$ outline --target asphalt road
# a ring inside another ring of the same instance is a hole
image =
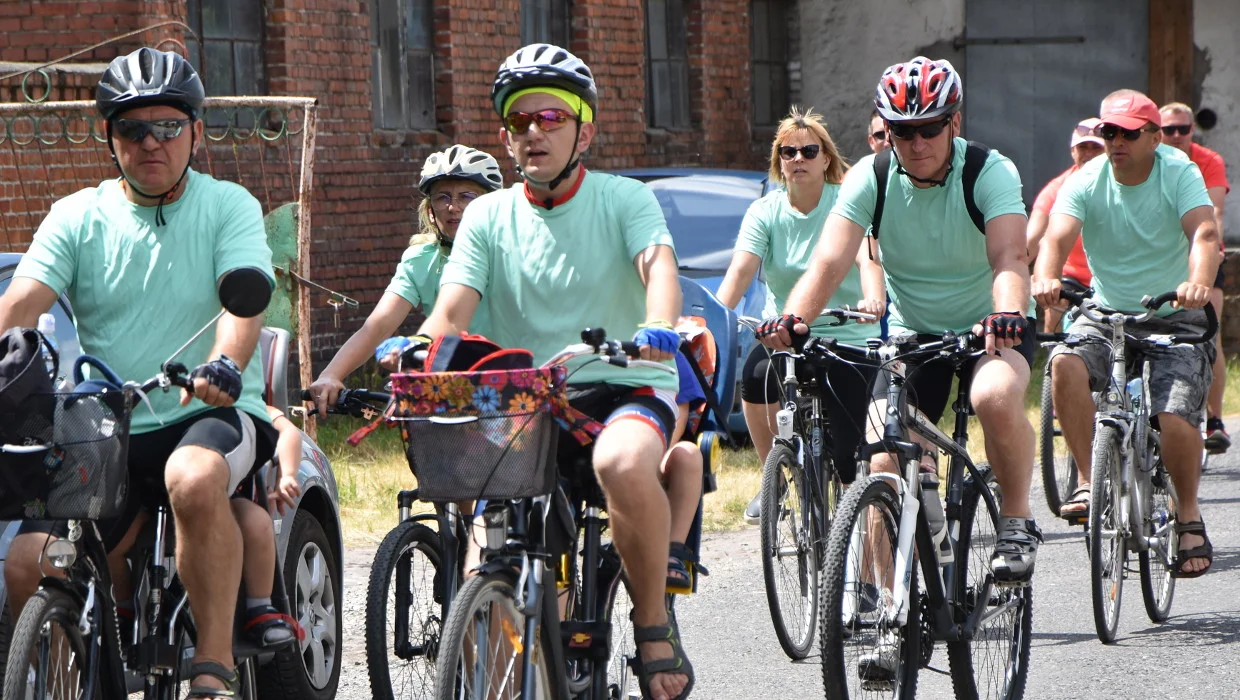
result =
[[[1240,543],[1240,449],[1213,462],[1202,483],[1202,510],[1216,551],[1213,569],[1205,578],[1178,581],[1170,620],[1162,624],[1150,623],[1142,606],[1139,577],[1131,576],[1125,584],[1118,639],[1112,646],[1099,643],[1094,630],[1082,530],[1051,518],[1035,479],[1034,512],[1045,534],[1034,582],[1034,630],[1026,699],[1108,698],[1240,698]],[[685,646],[698,674],[693,700],[726,700],[756,698],[805,699],[823,697],[820,662],[816,654],[797,664],[787,659],[778,645],[770,621],[762,580],[757,527],[706,538],[702,557],[711,571],[697,594],[680,599],[678,610]],[[370,698],[361,640],[365,587],[373,550],[354,549],[346,556],[345,643],[340,698]],[[919,698],[953,698],[945,650],[941,645],[919,679]],[[1240,434],[1240,421],[1230,421],[1233,434]]]

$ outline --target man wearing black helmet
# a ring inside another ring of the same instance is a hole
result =
[[[611,336],[632,335],[645,360],[672,361],[681,339],[672,326],[682,307],[676,258],[660,206],[649,188],[635,180],[587,171],[580,161],[596,134],[597,91],[590,69],[570,52],[544,43],[520,48],[501,65],[492,87],[492,102],[503,123],[500,134],[525,183],[479,197],[463,215],[452,255],[444,269],[438,301],[420,333],[431,337],[468,330],[478,308],[490,311],[490,338],[507,347],[529,348],[539,364],[578,338],[582,328],[604,327]],[[664,597],[669,554],[670,506],[659,481],[659,466],[675,423],[677,374],[646,367],[623,369],[603,362],[570,362],[569,399],[606,425],[593,448],[594,470],[607,498],[612,534],[632,584],[634,636],[639,650],[638,674],[645,698],[668,700],[687,697],[693,685],[693,671],[683,651],[675,621],[668,618]]]
[[[0,329],[30,325],[65,292],[73,305],[82,351],[104,360],[121,378],[139,380],[150,375],[219,310],[216,281],[229,270],[253,266],[273,279],[260,205],[244,188],[195,172],[188,165],[203,136],[203,85],[192,67],[180,56],[144,48],[111,61],[96,89],[96,100],[120,177],[77,192],[53,205],[0,301]],[[198,633],[190,697],[232,697],[236,679],[231,648],[233,615],[240,580],[242,540],[228,497],[255,466],[269,460],[275,439],[261,399],[261,367],[250,362],[263,319],[243,319],[225,313],[214,330],[192,345],[178,358],[193,369],[194,392],[152,393],[151,410],[135,409],[129,444],[131,491],[125,514],[101,525],[119,590],[128,582],[123,558],[143,522],[141,507],[161,497],[157,490],[165,487],[178,531],[176,565],[192,604]],[[42,572],[38,561],[49,536],[64,536],[64,523],[28,521],[10,549],[5,571],[14,618],[35,590]],[[116,591],[123,624],[126,617],[124,590]]]

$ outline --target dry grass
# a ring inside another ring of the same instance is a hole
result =
[[[321,425],[319,442],[324,448],[333,466],[339,483],[341,512],[347,540],[350,544],[375,546],[396,522],[396,495],[400,490],[414,487],[414,480],[406,462],[397,433],[393,430],[381,429],[372,434],[355,449],[344,441],[362,422],[334,416],[327,425]],[[750,499],[760,490],[761,470],[752,446],[737,451],[721,450],[721,464],[714,466],[719,490],[706,497],[704,504],[704,528],[711,532],[728,531],[744,527],[743,512]],[[1240,413],[1240,358],[1233,357],[1227,367],[1227,392],[1224,405],[1225,415]],[[1041,360],[1034,369],[1030,388],[1026,400],[1027,413],[1035,428],[1038,424],[1042,369]],[[975,459],[985,459],[980,428],[975,418],[970,421],[969,451]],[[939,425],[950,436],[953,417],[949,411]]]

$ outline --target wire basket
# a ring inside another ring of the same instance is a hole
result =
[[[470,372],[454,372],[395,375],[392,382],[397,407],[393,418],[400,422],[407,445],[406,454],[422,500],[440,502],[486,499],[502,500],[531,497],[550,493],[555,489],[557,429],[553,413],[556,402],[563,400],[564,373],[556,368]]]
[[[127,453],[132,399],[130,392],[109,391],[101,393],[34,394],[26,399],[19,410],[0,417],[0,493],[0,520],[45,519],[74,519],[99,520],[119,516],[123,509],[128,489]]]

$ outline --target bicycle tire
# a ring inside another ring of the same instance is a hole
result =
[[[1123,534],[1118,531],[1118,510],[1121,506],[1119,475],[1123,456],[1119,434],[1112,425],[1100,425],[1095,433],[1091,481],[1092,487],[1088,524],[1089,530],[1088,537],[1090,557],[1090,582],[1094,621],[1098,638],[1107,645],[1115,640],[1122,601],[1122,594],[1127,557],[1127,547]]]
[[[1016,586],[992,587],[986,605],[998,611],[983,616],[993,623],[974,631],[971,639],[948,642],[947,647],[949,663],[955,697],[969,700],[1020,700],[1026,688],[1031,647],[1033,590],[1031,585]],[[961,503],[960,534],[955,555],[958,571],[964,570],[955,594],[961,615],[967,618],[977,606],[979,591],[994,580],[991,559],[996,542],[1001,495],[988,465],[982,462],[976,466],[981,479],[967,477]],[[983,489],[989,489],[994,496],[994,511],[983,497]]]
[[[777,442],[768,455],[763,468],[761,513],[760,520],[763,574],[767,600],[776,636],[782,649],[790,659],[799,660],[806,658],[812,646],[816,625],[818,587],[817,536],[813,519],[809,516],[810,506],[804,469],[789,446]]]
[[[513,645],[499,650],[500,640],[495,641],[496,651],[516,654],[515,663],[509,665],[514,669],[521,669],[521,659],[516,647],[521,643],[525,626],[525,616],[515,610],[514,597],[516,573],[506,570],[477,574],[469,579],[454,598],[444,628],[436,669],[436,699],[441,700],[456,700],[460,698],[495,697],[494,693],[471,687],[473,680],[462,682],[463,678],[488,677],[487,688],[493,687],[489,680],[493,673],[463,673],[461,665],[467,661],[466,646],[473,648],[478,629],[482,630],[491,649],[491,619],[494,615],[489,606],[499,603],[498,613],[508,615],[507,624],[501,619],[498,627]],[[553,655],[552,641],[547,625],[541,620],[537,627],[539,648],[535,652],[540,674],[536,697],[528,700],[549,700],[559,697],[560,680],[550,666]],[[555,605],[554,587],[550,596],[546,596],[543,605]],[[520,678],[509,679],[506,675],[504,680],[518,683],[514,688],[520,688]],[[467,660],[471,666],[477,663],[477,655]]]
[[[608,594],[606,606],[606,618],[609,624],[611,644],[606,687],[592,695],[596,698],[617,698],[627,700],[635,693],[640,696],[639,680],[630,663],[638,658],[636,645],[633,639],[633,624],[631,619],[632,601],[627,575],[622,574],[616,578]]]
[[[52,697],[78,697],[90,684],[90,680],[99,678],[98,668],[89,667],[86,644],[78,626],[82,613],[81,604],[65,591],[54,588],[45,588],[40,590],[26,602],[11,635],[3,689],[3,698]],[[74,664],[75,659],[80,661],[75,670],[66,668],[66,676],[49,677],[48,660],[42,642],[47,636],[56,634],[54,627],[60,628],[60,641],[50,642],[70,656],[69,664]],[[102,690],[96,686],[95,697],[102,697]]]
[[[376,553],[368,581],[365,621],[366,658],[372,697],[378,700],[391,700],[426,697],[432,693],[435,685],[435,661],[441,636],[443,607],[437,599],[443,595],[436,587],[441,560],[442,542],[437,532],[420,523],[406,521],[399,524],[385,536]],[[413,657],[406,659],[396,654],[395,621],[407,604],[407,636]],[[397,586],[408,591],[408,601],[398,599]],[[403,579],[408,585],[400,586]]]
[[[1174,519],[1170,487],[1170,478],[1159,455],[1156,442],[1152,441],[1151,448],[1156,454],[1146,508],[1147,518],[1144,535],[1156,538],[1157,545],[1138,554],[1143,602],[1147,615],[1152,622],[1160,623],[1168,620],[1174,595],[1176,580],[1172,575],[1177,539],[1174,530]]]
[[[1068,451],[1061,435],[1057,435],[1056,421],[1053,408],[1051,379],[1048,369],[1043,378],[1041,401],[1039,455],[1043,487],[1048,508],[1054,516],[1059,517],[1063,503],[1069,499],[1078,484],[1077,466],[1075,460]]]
[[[884,596],[885,588],[874,587],[868,591],[858,582],[865,578],[859,558],[866,536],[863,532],[853,537],[859,524],[868,529],[875,519],[884,530],[891,550],[883,565],[873,556],[870,565],[894,567],[898,525],[900,517],[900,499],[887,478],[875,475],[856,481],[845,493],[832,524],[824,552],[822,572],[822,589],[818,618],[821,629],[818,635],[825,695],[828,700],[881,696],[896,698],[915,698],[920,659],[921,625],[917,564],[914,560],[907,620],[903,629],[892,630],[885,627],[885,605],[892,602],[890,594]],[[863,678],[862,659],[876,651],[880,638],[894,634],[898,639],[897,666],[889,679]],[[862,591],[867,591],[874,609],[863,611]],[[891,572],[871,572],[870,579],[885,578]]]

